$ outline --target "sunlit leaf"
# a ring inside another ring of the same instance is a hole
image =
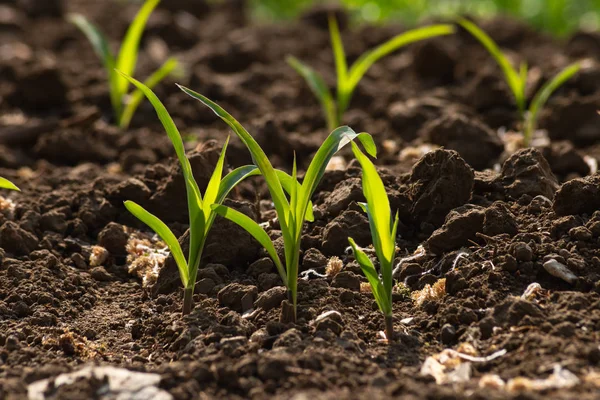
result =
[[[180,273],[180,277],[184,287],[188,287],[188,266],[180,245],[177,239],[170,229],[158,218],[133,201],[125,201],[124,204],[127,209],[137,218],[148,226],[166,243],[178,267]]]
[[[7,179],[2,177],[0,177],[0,188],[19,191],[21,190],[13,183]]]
[[[125,105],[119,124],[121,128],[126,128],[128,127],[135,112],[144,98],[144,93],[140,90],[136,88],[131,94],[128,103]],[[178,62],[173,58],[169,58],[164,64],[147,79],[144,81],[144,85],[150,89],[154,88],[159,83],[178,67]]]
[[[147,0],[138,12],[130,25],[122,42],[117,59],[116,58],[115,68],[128,75],[133,75],[137,61],[140,41],[148,19],[156,7],[160,2],[160,0]],[[118,81],[119,91],[122,97],[128,91],[129,81],[120,78]]]
[[[213,204],[212,208],[216,213],[239,225],[244,229],[263,246],[269,255],[273,260],[281,277],[283,282],[287,282],[287,278],[285,270],[273,245],[271,239],[263,228],[257,223],[249,217],[238,211],[222,205]]]
[[[321,76],[311,68],[296,58],[291,56],[287,58],[288,64],[295,69],[298,74],[304,79],[313,93],[320,103],[327,121],[328,127],[329,129],[333,129],[338,126],[340,122],[337,117],[336,105],[329,89]]]
[[[554,91],[555,91],[580,70],[580,63],[576,63],[570,65],[561,71],[543,86],[537,93],[532,101],[528,112],[526,126],[525,125],[524,136],[526,145],[529,145],[532,135],[536,128],[538,115],[539,111],[545,104]]]

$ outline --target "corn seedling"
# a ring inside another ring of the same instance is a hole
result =
[[[147,0],[140,9],[129,27],[123,40],[117,58],[112,52],[106,37],[98,28],[82,15],[78,14],[72,14],[67,18],[82,31],[92,45],[94,50],[102,61],[108,77],[110,96],[111,103],[117,124],[122,128],[127,128],[137,108],[144,97],[142,91],[136,90],[128,96],[129,81],[121,77],[115,70],[119,70],[128,75],[133,75],[137,62],[140,40],[148,19],[161,0]],[[152,88],[174,71],[178,64],[174,58],[170,58],[144,82],[145,86]]]
[[[153,106],[172,143],[183,172],[186,187],[190,225],[189,232],[189,253],[187,261],[176,237],[164,222],[134,202],[126,201],[125,206],[132,214],[155,231],[167,245],[178,267],[184,291],[183,315],[188,314],[192,307],[192,298],[198,270],[205,242],[208,234],[216,216],[212,206],[221,204],[230,191],[241,181],[247,177],[259,173],[257,167],[253,165],[239,167],[222,178],[228,139],[225,143],[203,197],[193,174],[190,163],[186,156],[183,141],[177,128],[165,107],[152,90],[140,82],[122,73],[122,75],[138,88],[146,96]]]
[[[384,185],[374,165],[368,157],[364,155],[356,144],[352,143],[353,151],[362,168],[362,180],[363,192],[367,202],[361,203],[361,207],[365,210],[368,216],[373,243],[380,266],[381,277],[377,272],[373,263],[367,255],[355,242],[352,238],[348,238],[356,259],[369,282],[376,301],[381,311],[384,315],[386,337],[389,341],[393,339],[393,315],[392,311],[393,265],[395,254],[395,241],[398,222],[398,213],[393,220],[390,205]]]
[[[7,179],[2,177],[0,177],[0,188],[12,190],[20,191],[20,190],[17,186]]]
[[[405,45],[429,38],[453,33],[454,29],[452,25],[443,24],[414,29],[396,36],[384,43],[364,53],[348,68],[344,49],[337,22],[334,17],[329,17],[329,24],[330,35],[336,69],[337,81],[336,98],[333,97],[323,78],[313,69],[296,58],[291,56],[286,61],[302,76],[320,103],[330,131],[340,125],[345,111],[349,106],[355,88],[366,73],[375,62]]]
[[[460,19],[459,24],[479,41],[483,46],[493,57],[501,69],[512,94],[518,109],[522,128],[523,138],[525,146],[529,146],[533,134],[537,126],[537,120],[539,111],[545,104],[553,92],[555,91],[580,70],[580,63],[574,63],[568,66],[561,71],[549,81],[544,84],[534,96],[527,110],[526,105],[527,100],[525,92],[527,85],[528,66],[523,61],[518,70],[513,67],[510,62],[490,36],[481,29],[475,24],[465,19]]]
[[[274,262],[280,276],[288,290],[288,299],[293,307],[293,320],[297,318],[297,288],[300,245],[304,220],[313,221],[311,198],[325,171],[327,164],[337,151],[356,138],[360,140],[370,154],[375,154],[375,146],[371,136],[366,133],[357,134],[350,128],[346,126],[339,127],[332,132],[318,150],[306,171],[302,184],[298,182],[295,156],[291,176],[275,170],[261,147],[241,124],[217,104],[202,95],[184,87],[180,87],[184,92],[207,106],[231,128],[249,150],[257,167],[265,180],[276,210],[284,241],[285,265],[280,259],[268,234],[259,224],[243,214],[230,208],[216,204],[212,207],[218,214],[238,224],[256,239],[266,250]],[[285,193],[289,194],[289,200]]]

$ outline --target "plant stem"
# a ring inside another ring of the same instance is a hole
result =
[[[290,321],[295,323],[297,319],[296,304],[296,299],[294,298],[294,294],[292,290],[288,289],[287,294],[288,302],[289,302],[287,306],[291,307],[292,314],[291,316],[292,320],[293,321]]]
[[[194,287],[190,287],[192,288],[185,288],[184,291],[184,298],[183,302],[182,315],[186,315],[190,313],[192,309],[193,305],[193,297]]]
[[[394,330],[393,323],[393,316],[391,315],[386,315],[385,317],[384,315],[385,323],[385,333],[389,343],[390,342],[393,341]]]

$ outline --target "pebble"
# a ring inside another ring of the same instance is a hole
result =
[[[575,283],[578,279],[576,275],[563,264],[559,262],[554,258],[547,261],[543,264],[544,269],[553,276],[557,277],[571,284]]]
[[[514,249],[514,254],[515,258],[519,261],[531,261],[533,258],[533,251],[530,246],[526,243],[522,242],[519,242],[515,244]]]

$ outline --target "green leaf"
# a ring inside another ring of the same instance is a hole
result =
[[[212,211],[211,207],[217,200],[221,182],[224,163],[226,151],[229,141],[230,137],[228,136],[224,144],[220,155],[212,175],[207,186],[206,190],[204,194],[203,209],[204,214],[206,219]]]
[[[264,229],[259,224],[243,213],[222,205],[213,204],[212,209],[218,214],[237,224],[244,229],[260,243],[265,249],[274,262],[281,277],[283,282],[287,282],[287,276],[282,264],[270,238]]]
[[[289,204],[275,170],[271,164],[268,158],[260,146],[256,141],[239,122],[217,104],[204,96],[185,87],[178,85],[182,91],[207,106],[219,117],[226,122],[247,147],[251,154],[255,164],[257,165],[265,179],[277,212],[280,217],[280,224],[285,235],[288,231],[286,217],[289,213]]]
[[[126,128],[128,127],[135,112],[144,98],[144,94],[141,90],[137,89],[131,94],[129,102],[125,106],[119,124],[120,128]],[[164,64],[147,79],[143,82],[149,89],[153,88],[172,72],[178,65],[177,59],[169,58]]]
[[[382,264],[392,264],[395,251],[395,240],[391,239],[392,235],[391,216],[390,204],[385,187],[373,163],[362,152],[355,143],[352,143],[352,148],[355,156],[361,165],[362,169],[362,180],[363,192],[367,201],[367,207],[374,245],[378,257]]]
[[[225,176],[221,181],[219,188],[219,192],[214,202],[216,204],[221,204],[224,200],[230,191],[239,183],[248,177],[258,175],[260,175],[260,170],[254,165],[246,165],[237,168]]]
[[[12,190],[20,191],[20,190],[17,186],[7,179],[2,177],[0,177],[0,188]]]
[[[391,299],[386,294],[386,290],[383,285],[371,260],[357,245],[353,239],[349,237],[348,240],[353,250],[355,258],[364,274],[367,278],[371,286],[373,294],[378,305],[383,314],[387,316],[392,314],[392,308]]]
[[[465,19],[461,19],[457,22],[481,43],[497,62],[504,74],[508,85],[513,94],[519,110],[521,114],[524,112],[525,106],[525,91],[524,91],[526,80],[523,82],[523,72],[526,72],[526,68],[521,67],[520,71],[518,72],[513,68],[508,59],[491,37],[487,34],[475,24]]]
[[[197,271],[205,238],[205,229],[209,221],[206,221],[202,212],[203,205],[200,191],[194,178],[190,163],[186,156],[183,141],[177,128],[168,112],[162,103],[154,93],[150,89],[140,82],[129,76],[117,71],[121,75],[128,80],[144,93],[153,106],[168,136],[172,143],[181,166],[186,186],[186,191],[190,223],[190,248],[188,261],[191,272]]]
[[[532,136],[536,128],[538,114],[540,110],[545,104],[554,91],[555,91],[578,72],[581,66],[578,62],[570,65],[557,74],[555,77],[545,84],[537,93],[531,103],[530,106],[524,133],[525,143],[528,147]]]
[[[291,196],[294,180],[292,176],[281,170],[276,169],[277,176],[285,192]],[[310,222],[314,222],[313,206],[312,202],[309,202],[305,218],[306,221]],[[295,183],[297,187],[296,192],[300,191],[301,185],[296,179]]]
[[[337,82],[337,87],[339,88],[343,87],[347,79],[347,66],[345,53],[337,22],[334,16],[330,15],[328,19],[330,35],[336,68]],[[338,105],[337,110],[337,125],[342,121],[343,112],[347,108],[342,106],[340,100],[340,92],[338,89],[337,94],[337,101]],[[330,126],[329,129],[334,129],[336,126]]]
[[[295,57],[290,56],[287,59],[288,64],[304,79],[313,93],[320,103],[327,121],[328,127],[331,130],[338,126],[340,122],[337,117],[336,105],[329,89],[321,76],[310,67],[303,63]]]
[[[438,36],[447,35],[454,33],[454,26],[447,24],[440,24],[414,29],[396,36],[375,48],[364,53],[356,60],[350,68],[347,79],[343,86],[337,89],[341,92],[338,96],[338,111],[341,115],[345,111],[349,104],[352,93],[362,78],[374,63],[400,48],[411,43]]]
[[[356,133],[348,126],[343,126],[334,130],[323,143],[313,158],[305,174],[302,184],[302,190],[298,192],[299,197],[297,207],[297,215],[305,215],[310,199],[321,179],[330,160],[336,152],[356,138],[359,137],[361,141],[368,143],[370,135],[364,133],[360,135]]]
[[[123,99],[119,90],[119,79],[114,70],[115,66],[115,59],[107,40],[103,33],[93,24],[86,18],[82,15],[78,14],[68,14],[67,19],[83,32],[92,46],[95,52],[101,60],[106,71],[108,79],[111,103],[115,114],[115,118],[119,119],[122,111],[122,103]]]
[[[127,209],[137,218],[151,228],[168,246],[178,267],[182,283],[187,288],[190,283],[188,265],[184,256],[180,245],[177,239],[170,229],[158,218],[133,201],[125,201],[124,204]]]
[[[160,2],[160,0],[147,0],[140,9],[129,27],[122,42],[116,62],[115,68],[121,71],[127,75],[133,75],[137,61],[139,49],[139,44],[148,19],[153,11]],[[121,96],[123,96],[127,93],[129,85],[129,80],[118,79],[118,89]]]

